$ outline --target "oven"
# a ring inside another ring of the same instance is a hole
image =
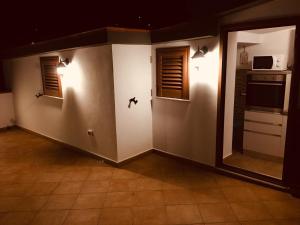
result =
[[[250,72],[247,76],[246,106],[247,109],[252,110],[266,111],[283,113],[287,113],[288,107],[289,96],[290,82],[290,74],[284,73],[273,73],[267,72],[269,73]]]

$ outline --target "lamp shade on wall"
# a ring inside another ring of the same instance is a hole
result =
[[[67,65],[69,64],[69,59],[67,58],[64,60],[60,60],[58,65],[57,66],[57,72],[59,75],[63,75],[65,73]]]
[[[193,59],[196,58],[204,57],[204,55],[208,52],[208,48],[205,46],[203,46],[200,50],[199,45],[197,49],[197,50],[192,57]]]

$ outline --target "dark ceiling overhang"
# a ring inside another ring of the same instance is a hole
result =
[[[161,29],[149,31],[149,30],[125,28],[109,27],[94,30],[80,33],[46,41],[36,43],[3,51],[0,53],[0,57],[3,59],[20,57],[43,53],[67,49],[71,49],[89,46],[108,44],[147,44],[172,41],[177,40],[197,38],[217,35],[217,19],[211,19],[208,21],[200,21],[200,20],[189,23],[184,23]]]
[[[173,26],[155,30],[154,29],[151,33],[151,42],[154,43],[165,42],[177,40],[190,39],[202,37],[215,36],[218,34],[218,23],[217,18],[205,18],[207,19],[196,20],[192,22],[187,23],[183,23]]]
[[[73,49],[82,47],[98,45],[107,44],[151,44],[150,36],[150,32],[149,30],[125,28],[109,27],[94,30],[80,33],[46,41],[40,42],[3,51],[0,53],[0,57],[3,59],[20,57],[43,53],[62,50],[67,49]]]

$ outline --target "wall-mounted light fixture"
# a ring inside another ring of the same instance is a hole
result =
[[[194,58],[192,59],[197,58],[204,57],[204,56],[208,51],[208,47],[207,46],[203,46],[200,50],[199,45],[197,49],[197,50],[191,58]]]
[[[59,75],[63,75],[65,73],[66,67],[70,62],[68,58],[63,59],[65,60],[61,59],[60,60],[57,67],[57,72]]]

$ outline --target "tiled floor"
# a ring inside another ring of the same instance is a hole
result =
[[[243,154],[237,151],[233,151],[233,154],[225,159],[224,160],[225,164],[244,169],[250,171],[270,176],[280,179],[282,179],[283,165],[283,163],[278,161],[273,160],[251,155]]]
[[[120,168],[115,168],[74,152],[65,149],[40,137],[28,134],[20,130],[14,130],[0,133],[0,225],[133,225],[182,224],[239,225],[300,225],[300,200],[295,199],[288,194],[261,187],[198,169],[161,156],[153,153],[132,162]]]

